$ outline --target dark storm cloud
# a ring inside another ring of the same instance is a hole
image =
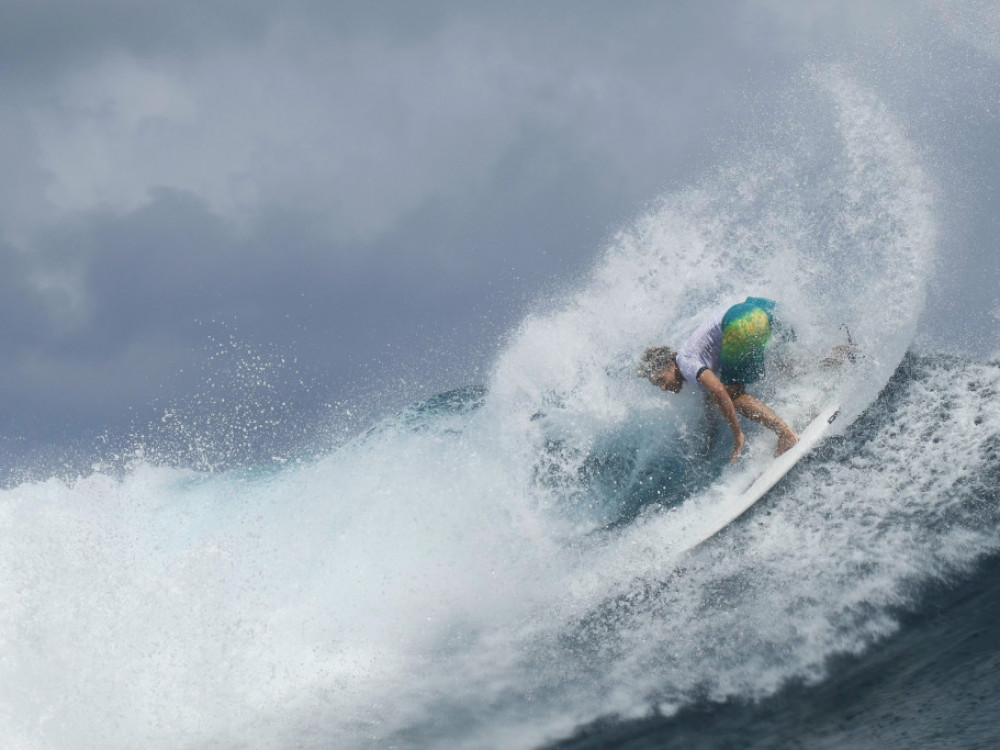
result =
[[[356,5],[290,5],[261,21],[259,6],[240,7],[261,31],[248,39],[227,28],[215,36],[200,16],[225,17],[231,5],[210,3],[200,14],[181,7],[161,20],[162,10],[143,14],[144,4],[96,4],[94,14],[109,19],[73,33],[81,52],[70,60],[74,45],[32,45],[39,61],[66,55],[48,91],[22,95],[21,111],[28,111],[35,134],[38,169],[48,180],[45,193],[62,208],[88,208],[104,200],[134,205],[150,187],[169,186],[205,194],[217,208],[243,201],[309,203],[327,210],[342,231],[380,232],[434,191],[464,192],[464,184],[486,177],[525,126],[553,129],[579,153],[603,156],[615,179],[638,183],[645,192],[665,173],[649,166],[682,153],[708,113],[728,110],[724,97],[738,97],[747,61],[731,54],[738,19],[724,14],[724,26],[700,4],[666,11],[653,4],[622,12],[597,4],[574,6],[576,13],[518,4],[506,16],[494,9],[474,15],[465,5],[451,5],[448,13],[421,10],[422,23],[382,23],[387,8],[411,8],[397,15],[404,20],[415,16],[410,3],[361,13]],[[68,21],[52,13],[51,23],[59,28]],[[160,30],[146,43],[147,31]]]
[[[476,376],[502,331],[535,294],[586,264],[610,228],[687,167],[705,145],[704,110],[727,110],[726,91],[738,98],[743,62],[721,54],[729,41],[701,4],[668,11],[655,4],[618,11],[597,3],[560,9],[524,3],[507,9],[456,5],[294,3],[282,6],[226,2],[170,5],[99,2],[62,7],[43,3],[12,3],[3,8],[7,61],[26,76],[49,76],[48,88],[25,93],[4,113],[21,131],[7,146],[21,161],[2,184],[4,227],[21,241],[8,257],[24,256],[11,281],[34,312],[29,324],[1,332],[26,346],[21,355],[11,349],[6,366],[7,413],[17,424],[97,423],[150,401],[164,382],[202,356],[208,328],[221,321],[255,346],[293,343],[304,362],[334,385],[373,371],[405,371],[414,396],[414,361],[426,365],[425,388]],[[670,73],[682,59],[699,75]]]
[[[491,3],[460,3],[432,0],[416,3],[405,0],[359,3],[352,0],[288,0],[279,4],[262,0],[178,0],[168,3],[127,0],[82,0],[70,3],[59,0],[8,0],[0,6],[0,67],[29,76],[57,74],[68,66],[90,63],[115,50],[140,57],[209,54],[221,47],[257,43],[277,25],[287,22],[311,28],[331,42],[358,36],[376,36],[401,41],[432,35],[446,21],[470,17],[487,18],[493,23],[506,23],[512,17],[522,22],[534,19],[561,27],[604,26],[602,19],[622,23],[633,11],[627,8],[617,12],[600,2],[576,2],[569,16],[560,4],[507,3],[502,9]],[[670,16],[677,21],[677,13],[659,13]],[[649,15],[648,6],[639,13]]]
[[[22,261],[6,278],[22,282],[5,299],[22,314],[0,322],[9,355],[4,388],[28,414],[17,422],[57,423],[68,416],[98,426],[119,405],[142,406],[165,395],[162,388],[178,372],[192,369],[204,355],[207,337],[234,333],[240,341],[266,352],[278,343],[330,386],[376,373],[413,380],[412,363],[432,350],[437,361],[424,361],[438,377],[423,377],[439,388],[469,381],[492,353],[501,333],[532,295],[583,263],[606,228],[578,214],[598,213],[616,202],[615,195],[566,195],[572,181],[597,182],[597,164],[540,179],[537,171],[554,145],[551,138],[527,138],[504,162],[495,179],[455,202],[431,201],[402,217],[395,228],[368,242],[333,243],[324,230],[324,217],[279,209],[263,212],[250,227],[235,228],[193,194],[161,188],[149,203],[123,215],[105,211],[90,212],[42,233],[29,256],[6,248],[7,264]],[[58,374],[52,390],[32,388],[41,368]],[[26,281],[50,278],[46,296]]]
[[[37,77],[59,73],[67,66],[87,64],[114,50],[143,56],[168,51],[192,52],[233,39],[249,40],[263,33],[267,27],[266,6],[260,3],[231,0],[180,0],[170,3],[131,2],[127,0],[85,0],[69,3],[58,0],[6,0],[0,7],[0,66],[33,80]]]

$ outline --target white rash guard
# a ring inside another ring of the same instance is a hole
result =
[[[722,320],[732,305],[726,305],[712,311],[677,353],[676,360],[679,369],[686,380],[695,383],[703,370],[707,369],[720,376],[720,357],[722,345]]]

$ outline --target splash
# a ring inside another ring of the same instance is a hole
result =
[[[850,332],[862,353],[861,365],[834,376],[821,387],[826,399],[844,402],[844,425],[870,404],[905,354],[921,313],[936,246],[933,192],[906,135],[878,100],[834,70],[810,76],[818,98],[797,101],[801,122],[787,126],[778,145],[744,154],[737,164],[719,170],[701,186],[663,198],[657,210],[638,220],[633,230],[622,232],[583,286],[549,312],[528,317],[497,367],[490,390],[505,432],[516,436],[511,445],[530,445],[528,453],[537,454],[546,437],[531,416],[552,412],[564,439],[576,446],[577,465],[566,465],[566,473],[578,472],[603,434],[617,434],[643,421],[659,425],[689,448],[683,425],[698,420],[689,398],[664,403],[662,395],[632,377],[636,355],[649,345],[682,342],[708,309],[752,295],[777,299],[799,334],[799,357],[816,359]],[[820,395],[797,392],[771,395],[788,409],[807,399],[813,411]],[[683,412],[671,428],[660,423],[663,409]],[[833,130],[817,125],[833,120]]]
[[[0,495],[0,634],[5,678],[0,685],[0,734],[23,748],[192,747],[531,747],[601,717],[669,713],[697,701],[767,695],[792,679],[820,679],[830,654],[859,651],[895,628],[893,609],[913,600],[914,583],[958,569],[991,547],[996,521],[971,512],[1000,427],[981,403],[1000,383],[996,366],[915,362],[897,378],[895,396],[871,410],[872,401],[901,361],[919,317],[936,244],[932,192],[907,135],[876,98],[835,70],[812,75],[775,138],[739,155],[695,187],[666,197],[619,236],[581,284],[525,319],[495,366],[488,388],[452,392],[413,408],[334,452],[261,468],[203,474],[136,461],[124,475],[26,483]],[[704,493],[711,452],[691,464],[707,430],[696,394],[670,401],[633,376],[635,354],[649,344],[682,339],[708,306],[751,293],[782,300],[799,333],[805,357],[837,342],[846,323],[864,352],[862,363],[805,389],[774,393],[789,410],[806,395],[842,397],[851,416],[869,410],[835,450],[813,459],[771,499],[767,520],[739,524],[723,541],[680,560],[672,553],[678,507]],[[931,428],[949,426],[949,443],[935,448],[906,434]],[[979,384],[971,391],[958,385],[957,372]]]

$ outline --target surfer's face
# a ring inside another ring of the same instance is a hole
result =
[[[650,380],[653,384],[662,390],[676,393],[680,391],[683,382],[675,362],[671,362],[667,368],[654,373]]]

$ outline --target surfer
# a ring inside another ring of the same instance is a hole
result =
[[[714,310],[677,352],[663,345],[645,350],[638,367],[639,374],[664,391],[678,393],[686,381],[697,382],[715,403],[732,431],[735,446],[730,463],[736,463],[746,442],[738,414],[771,429],[778,437],[775,456],[782,454],[798,442],[798,434],[761,401],[746,392],[746,386],[760,380],[765,374],[765,352],[772,335],[774,301],[762,298],[748,297],[743,303]]]

